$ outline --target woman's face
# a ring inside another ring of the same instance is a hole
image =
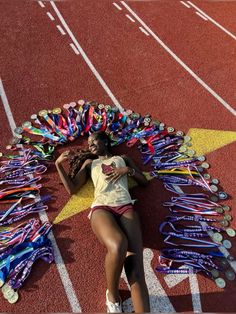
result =
[[[96,155],[100,155],[106,153],[107,151],[107,141],[105,140],[99,139],[95,134],[94,136],[93,134],[89,136],[88,141],[89,150],[90,150],[92,154]]]

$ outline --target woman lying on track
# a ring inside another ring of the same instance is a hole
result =
[[[133,208],[133,202],[128,190],[127,175],[133,177],[137,183],[143,186],[147,185],[148,181],[142,173],[128,156],[113,156],[110,150],[110,146],[109,137],[103,132],[96,132],[89,136],[88,142],[89,148],[89,152],[82,152],[72,159],[70,172],[68,176],[63,168],[62,163],[68,159],[69,151],[63,152],[56,161],[56,165],[60,178],[69,194],[74,194],[85,184],[88,177],[91,176],[95,189],[94,198],[89,215],[93,232],[94,232],[100,242],[106,247],[107,251],[105,262],[105,269],[107,285],[106,298],[107,313],[117,313],[122,312],[122,306],[121,299],[119,295],[119,281],[123,266],[125,270],[127,278],[131,288],[131,295],[135,312],[150,312],[149,297],[144,275],[142,238],[139,220],[137,212]]]

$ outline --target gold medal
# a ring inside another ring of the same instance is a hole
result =
[[[12,297],[8,299],[8,302],[11,304],[13,304],[17,302],[19,298],[19,295],[17,291],[15,291]]]
[[[45,117],[48,113],[48,111],[46,110],[43,110],[39,111],[38,115],[41,117]]]
[[[53,114],[60,114],[61,112],[61,108],[54,108],[52,111]]]

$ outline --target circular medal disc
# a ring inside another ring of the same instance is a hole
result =
[[[233,260],[234,262],[234,257],[232,255],[228,255],[227,258],[227,260],[232,262]]]
[[[54,108],[52,111],[53,114],[60,114],[61,112],[61,108]]]
[[[165,125],[162,121],[159,125],[159,126],[164,128],[165,126]]]
[[[146,127],[150,125],[150,122],[145,122],[144,120],[144,126],[146,126]]]
[[[103,104],[99,104],[98,106],[99,107],[97,108],[101,110],[105,108],[105,105]]]
[[[219,180],[215,178],[213,178],[212,181],[212,183],[216,185],[219,184]]]
[[[205,162],[204,161],[201,165],[203,168],[208,169],[210,167],[209,163]]]
[[[178,136],[183,136],[184,134],[184,132],[182,131],[177,131],[176,134]]]
[[[185,142],[187,142],[191,141],[191,137],[187,135],[185,136],[184,137]]]
[[[212,269],[211,272],[213,278],[215,278],[219,277],[219,271],[216,269]]]
[[[76,107],[77,103],[76,105],[76,102],[72,102],[68,105],[71,105],[69,106],[73,108]],[[57,108],[55,109],[59,109],[61,108]]]
[[[218,287],[223,289],[224,287],[225,289],[226,284],[225,280],[222,278],[219,278],[215,279],[215,282]]]
[[[6,299],[10,299],[12,296],[13,298],[13,296],[15,292],[13,289],[9,290],[11,289],[7,290],[7,291],[3,293],[4,298]]]
[[[212,195],[211,197],[210,195],[210,200],[213,202],[218,202],[218,197],[216,195]]]
[[[23,132],[23,128],[22,127],[18,127],[14,129],[14,133],[18,134],[22,134]]]
[[[209,180],[211,178],[210,175],[211,174],[206,173],[203,175],[205,179]]]
[[[227,205],[223,205],[224,212],[225,211],[230,211],[232,209]]]
[[[227,220],[224,220],[220,221],[221,226],[226,227],[230,226],[229,225],[229,222]]]
[[[17,291],[15,291],[13,296],[12,297],[8,299],[8,302],[11,304],[13,304],[17,302],[19,298],[19,295]]]
[[[159,126],[159,130],[162,131],[165,129],[164,126]]]
[[[46,110],[43,110],[39,111],[38,115],[41,117],[43,117],[47,115],[48,111]]]
[[[188,149],[184,146],[182,146],[179,148],[179,152],[186,152],[187,150]]]
[[[105,105],[105,110],[108,111],[112,108],[111,107],[110,105]]]
[[[36,114],[32,114],[30,118],[33,120],[36,120],[37,119],[37,115]]]
[[[227,270],[225,273],[226,278],[231,281],[233,281],[235,279],[235,275],[234,271],[230,270]]]
[[[4,281],[0,279],[0,288],[3,287],[4,283]]]
[[[64,109],[68,110],[70,106],[69,104],[64,104],[63,107]]]
[[[226,232],[230,237],[234,237],[236,234],[235,230],[231,228],[227,228],[226,231]]]
[[[224,216],[224,219],[228,221],[232,221],[232,216],[228,214]]]
[[[168,127],[167,129],[168,133],[170,133],[174,132],[174,128],[172,127]]]
[[[217,232],[218,233],[214,233],[212,237],[214,242],[218,242],[217,243],[221,242],[223,238],[221,234]]]
[[[144,120],[144,122],[146,122],[150,123],[151,122],[151,118],[149,117],[145,117]]]
[[[212,184],[211,186],[210,184],[210,187],[212,191],[213,192],[217,192],[218,191],[218,187],[217,186]]]
[[[192,145],[192,143],[191,142],[187,142],[186,145],[187,147],[191,147]]]
[[[30,121],[26,121],[22,123],[22,127],[24,128],[28,128],[32,126],[30,125],[32,125]]]
[[[12,290],[12,289],[8,284],[4,284],[2,287],[2,289],[1,289],[4,295],[8,290]]]
[[[224,240],[223,242],[223,246],[227,249],[230,249],[232,247],[232,243],[228,240]]]
[[[222,207],[216,207],[215,210],[217,213],[223,213],[224,211]]]
[[[224,192],[219,192],[218,195],[220,199],[227,199],[228,195]]]
[[[195,155],[195,151],[191,149],[187,151],[187,154],[190,156],[194,156]]]
[[[129,116],[130,115],[132,114],[132,110],[129,110],[129,109],[125,111],[125,115]]]
[[[80,105],[84,105],[85,103],[85,101],[81,99],[80,101],[79,99],[77,103]]]
[[[198,156],[197,159],[202,162],[204,162],[206,159],[206,157],[202,155],[203,156]]]

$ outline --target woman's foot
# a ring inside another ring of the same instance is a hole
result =
[[[113,302],[109,301],[108,296],[108,292],[109,294],[108,288],[106,291],[106,299],[107,313],[122,313],[122,306],[121,297],[119,302],[111,303]]]

